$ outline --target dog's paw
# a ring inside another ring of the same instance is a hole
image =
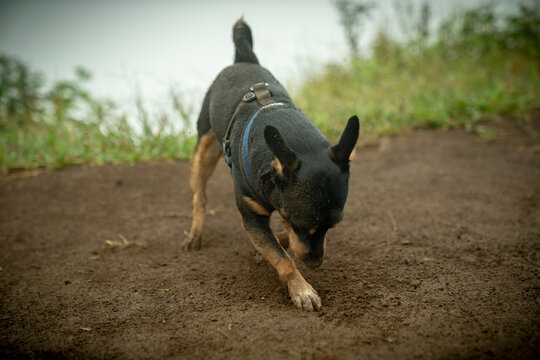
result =
[[[289,294],[293,303],[300,309],[308,311],[317,311],[321,309],[321,300],[316,291],[312,288],[313,287],[302,278],[301,281],[297,280],[288,282]]]
[[[202,241],[202,234],[199,233],[200,232],[192,230],[182,245],[182,249],[185,251],[200,250]]]

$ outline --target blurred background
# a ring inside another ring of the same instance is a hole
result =
[[[350,0],[247,1],[152,1],[2,0],[0,4],[0,165],[3,172],[39,167],[55,167],[84,163],[134,162],[162,158],[169,159],[190,158],[196,139],[193,129],[204,93],[220,70],[233,62],[232,24],[242,15],[252,28],[255,51],[262,65],[270,70],[288,88],[296,103],[328,137],[335,141],[351,114],[358,114],[362,123],[362,142],[368,142],[380,136],[412,129],[438,127],[463,127],[488,139],[496,137],[482,122],[511,119],[528,132],[525,113],[540,106],[540,1],[530,0],[517,1],[409,0],[354,1]]]

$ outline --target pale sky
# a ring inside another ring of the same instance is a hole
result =
[[[284,85],[295,86],[307,69],[313,70],[329,61],[341,61],[347,57],[347,48],[337,14],[331,0],[275,0],[271,1],[253,0],[204,1],[168,0],[0,0],[0,53],[18,57],[35,69],[43,71],[49,81],[70,78],[78,65],[88,68],[94,74],[90,88],[95,95],[110,97],[122,103],[132,101],[135,89],[139,87],[144,99],[158,107],[172,85],[176,85],[186,96],[198,101],[221,69],[233,62],[234,53],[231,32],[234,23],[242,14],[252,29],[255,51],[262,65],[268,68]],[[384,28],[399,35],[394,3],[408,0],[379,0],[367,20],[361,40],[364,49],[379,28]],[[478,4],[478,0],[431,0],[435,19],[445,18],[452,9],[467,7]],[[421,0],[410,0],[416,6],[420,6]]]

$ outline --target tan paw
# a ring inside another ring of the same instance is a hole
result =
[[[320,298],[315,290],[303,279],[298,280],[293,280],[288,283],[289,294],[293,303],[300,309],[308,311],[316,311],[320,310],[322,306]]]
[[[199,231],[195,230],[192,229],[192,230],[184,242],[183,241],[182,247],[184,251],[199,250],[200,250],[202,241],[202,235]]]

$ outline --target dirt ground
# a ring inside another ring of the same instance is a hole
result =
[[[299,264],[299,269],[322,297],[323,310],[311,314],[294,308],[272,267],[255,259],[255,252],[241,228],[240,217],[235,207],[229,170],[221,161],[209,185],[209,217],[202,251],[184,254],[180,245],[190,227],[191,194],[188,184],[189,164],[157,162],[133,166],[71,167],[63,170],[18,173],[0,178],[0,350],[2,358],[48,358],[325,359],[539,358],[540,350],[540,210],[540,143],[508,129],[493,142],[459,130],[417,132],[383,140],[379,145],[359,149],[351,167],[350,193],[343,223],[328,233],[327,255],[321,268],[312,271]]]

